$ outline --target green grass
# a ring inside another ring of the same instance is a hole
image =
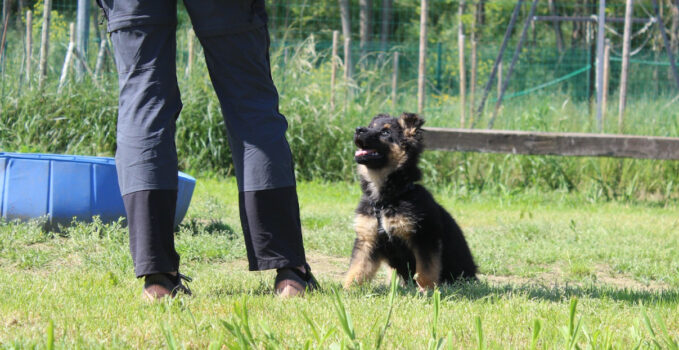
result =
[[[141,282],[134,278],[125,229],[120,224],[80,223],[62,229],[59,233],[43,231],[41,223],[0,223],[0,347],[79,348],[207,348],[235,347],[280,348],[374,348],[379,342],[382,348],[521,348],[623,348],[672,348],[679,339],[679,249],[677,204],[645,201],[592,202],[587,196],[563,191],[507,193],[468,193],[444,187],[435,187],[433,193],[462,226],[481,271],[480,283],[449,286],[423,296],[413,286],[389,285],[387,271],[382,271],[374,283],[345,292],[340,289],[341,274],[346,270],[354,235],[351,227],[353,211],[360,194],[356,183],[300,182],[299,194],[307,254],[325,290],[297,300],[279,300],[271,294],[272,272],[248,272],[238,213],[236,185],[232,179],[199,178],[192,205],[176,239],[184,272],[194,277],[194,296],[150,305],[141,300]]]
[[[338,78],[335,109],[330,109],[330,77],[329,50],[317,50],[312,38],[289,48],[287,61],[280,49],[272,51],[272,72],[281,96],[281,111],[289,121],[288,137],[295,161],[297,178],[304,180],[337,181],[355,180],[352,135],[356,126],[364,125],[377,113],[397,113],[416,110],[415,80],[402,79],[396,105],[392,106],[390,86],[391,62],[376,60],[357,70],[356,81],[352,85],[353,95],[346,95],[347,83]],[[679,162],[670,161],[572,157],[497,155],[466,153],[426,152],[421,163],[427,184],[456,188],[466,192],[485,192],[502,193],[527,190],[565,190],[581,193],[592,199],[653,200],[665,203],[679,198]],[[99,89],[87,78],[79,82],[69,81],[61,93],[57,93],[58,68],[51,71],[44,92],[21,82],[21,54],[9,56],[3,82],[4,98],[0,99],[0,151],[19,152],[40,152],[110,156],[114,154],[117,107],[117,76],[110,71],[104,78]],[[213,91],[201,55],[197,52],[197,62],[190,76],[184,77],[185,57],[178,58],[178,74],[184,107],[178,121],[176,138],[181,169],[205,175],[233,175],[233,167],[219,104]],[[494,128],[533,131],[596,132],[596,122],[586,101],[573,99],[572,94],[557,87],[530,95],[506,100]],[[639,90],[629,98],[625,132],[629,134],[678,137],[679,133],[678,110],[672,97]],[[425,111],[426,126],[459,127],[459,98],[430,88]],[[605,129],[607,133],[617,133],[617,98],[611,94]],[[491,111],[489,107],[476,125],[480,128],[486,127]],[[180,31],[179,45],[183,47],[184,31]],[[54,55],[57,67],[61,52],[57,50]]]

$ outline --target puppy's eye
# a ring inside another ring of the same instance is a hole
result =
[[[391,133],[390,129],[383,129],[381,132],[381,136],[389,136]]]

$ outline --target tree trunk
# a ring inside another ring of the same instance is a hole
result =
[[[420,29],[419,52],[418,77],[418,114],[422,114],[424,112],[426,93],[426,59],[427,29],[428,7],[428,0],[421,0]]]
[[[563,36],[561,28],[561,22],[553,21],[553,26],[555,33],[555,39],[558,52],[560,53],[564,50]],[[556,3],[555,5],[556,0],[548,0],[549,11],[551,16],[558,16],[556,9]]]
[[[392,17],[392,4],[393,0],[382,0],[381,36],[380,38],[381,46],[381,51],[386,51],[387,49],[389,39]]]
[[[478,25],[482,27],[485,23],[485,1],[487,0],[479,0],[477,7],[476,20]]]
[[[669,38],[670,36],[670,49],[672,53],[677,54],[677,50],[679,47],[679,3],[673,0],[668,0],[670,11],[671,20],[670,31]],[[668,79],[673,79],[673,75],[671,69],[668,69]]]
[[[372,25],[371,21],[372,17],[372,0],[359,0],[360,20],[360,41],[359,45],[361,52],[361,57],[365,56],[371,39],[371,33]]]
[[[22,21],[22,16],[20,15],[24,14],[24,9],[25,7],[24,0],[18,0],[17,5],[17,11],[16,13],[18,14],[16,20],[17,21],[16,25],[18,29],[19,30],[23,30],[24,25]]]
[[[670,46],[673,53],[677,53],[677,49],[679,46],[679,5],[676,1],[668,0],[670,7],[671,18],[670,41]]]
[[[475,105],[475,97],[477,78],[478,62],[477,58],[478,38],[478,29],[482,24],[484,6],[483,1],[479,1],[474,8],[474,16],[471,31],[471,50],[470,65],[469,98],[470,105],[473,113],[473,109]]]
[[[350,0],[339,0],[340,13],[341,17],[342,31],[344,38],[350,38],[351,34],[351,29]]]
[[[629,69],[630,45],[631,25],[632,25],[631,21],[633,9],[633,0],[626,0],[625,17],[625,21],[623,38],[622,66],[621,71],[620,86],[618,124],[619,133],[623,133],[624,129],[624,114],[626,106],[628,73]]]
[[[345,78],[349,80],[353,77],[353,68],[351,62],[351,50],[350,45],[346,44],[348,43],[350,44],[351,36],[351,28],[350,5],[350,0],[339,0],[339,4],[341,17],[342,27],[342,33],[344,38],[345,46],[344,53],[345,51],[345,57],[344,61],[345,65]]]
[[[460,77],[459,82],[460,114],[460,128],[465,128],[466,100],[466,77],[465,56],[464,52],[465,46],[464,24],[462,20],[465,6],[465,0],[460,0],[458,11],[458,36],[459,75]],[[473,104],[471,107],[473,114]]]
[[[575,48],[577,46],[584,36],[584,30],[587,22],[574,22],[572,27],[571,38],[571,48]],[[574,16],[590,15],[586,13],[586,3],[585,5],[586,0],[578,0],[576,6],[575,4]]]

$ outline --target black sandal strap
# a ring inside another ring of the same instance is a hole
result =
[[[320,286],[319,284],[311,272],[310,266],[306,263],[304,264],[306,271],[307,272],[303,272],[296,268],[289,267],[277,269],[277,275],[274,283],[277,285],[282,281],[287,280],[292,280],[298,283],[303,286],[303,288],[310,291],[315,290],[320,290]]]
[[[187,295],[193,295],[190,289],[182,283],[182,279],[187,282],[192,282],[192,278],[188,276],[178,273],[174,275],[163,273],[147,275],[145,277],[144,289],[145,289],[153,285],[159,285],[166,289],[170,291],[172,296],[176,296],[177,292],[181,292]]]

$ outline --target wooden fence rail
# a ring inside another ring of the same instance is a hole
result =
[[[679,138],[576,133],[561,133],[485,130],[454,129],[442,128],[424,128],[425,132],[424,137],[426,149],[434,150],[492,153],[503,153],[516,154],[602,157],[640,158],[649,159],[679,160]]]

